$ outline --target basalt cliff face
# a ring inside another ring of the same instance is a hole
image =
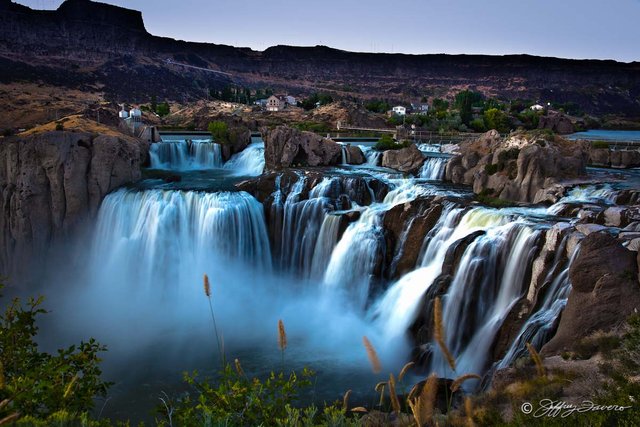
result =
[[[28,81],[104,92],[111,99],[136,99],[145,102],[153,95],[176,100],[203,99],[209,89],[233,82],[251,86],[268,86],[294,93],[309,93],[309,86],[338,95],[362,97],[380,96],[400,100],[424,95],[443,96],[467,87],[504,98],[544,99],[556,102],[576,102],[591,114],[615,113],[633,116],[640,115],[640,63],[623,64],[612,61],[574,60],[517,55],[508,56],[375,54],[346,52],[321,46],[311,47],[276,46],[262,52],[222,45],[185,42],[151,35],[146,31],[140,12],[85,0],[67,0],[55,11],[36,11],[5,0],[0,0],[0,82]],[[176,62],[232,74],[228,76],[175,65]]]
[[[95,214],[104,197],[116,188],[140,179],[140,168],[146,159],[148,147],[132,138],[67,132],[51,132],[30,137],[7,139],[0,144],[0,272],[7,273],[20,269],[21,264],[31,261],[31,257],[43,254],[53,241],[66,235],[89,215]]]

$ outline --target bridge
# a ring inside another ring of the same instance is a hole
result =
[[[421,130],[413,128],[409,129],[402,126],[394,128],[383,128],[361,127],[342,123],[338,121],[335,128],[339,131],[343,130],[375,133],[382,134],[392,134],[395,139],[411,139],[417,142],[440,144],[449,143],[458,143],[464,140],[472,138],[476,138],[482,134],[478,133],[466,133],[462,134],[454,133],[443,133]]]

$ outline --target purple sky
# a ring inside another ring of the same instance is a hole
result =
[[[498,54],[521,53],[572,58],[614,59],[627,62],[640,60],[640,0],[490,0],[323,0],[181,0],[104,0],[104,2],[142,11],[147,30],[153,34],[191,41],[200,41],[251,47],[260,50],[279,44],[307,46],[321,44],[345,50],[373,52]],[[62,0],[21,0],[16,2],[35,8],[56,8]]]

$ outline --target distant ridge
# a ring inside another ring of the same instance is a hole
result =
[[[83,88],[99,87],[115,99],[124,95],[147,99],[154,94],[169,99],[202,99],[208,89],[229,84],[229,79],[221,75],[167,65],[167,59],[196,66],[231,73],[234,82],[247,86],[270,87],[301,94],[313,91],[327,91],[339,96],[362,98],[377,97],[400,101],[423,97],[447,96],[463,88],[472,88],[488,95],[508,99],[518,98],[580,104],[588,113],[601,114],[612,113],[640,117],[640,63],[622,63],[610,60],[579,60],[519,55],[494,56],[429,54],[425,55],[354,53],[323,46],[306,47],[274,46],[262,52],[218,44],[187,42],[154,36],[146,32],[141,12],[87,0],[66,0],[56,11],[39,11],[4,0],[0,0],[0,82],[37,80],[45,83]]]

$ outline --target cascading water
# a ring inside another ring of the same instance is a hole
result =
[[[430,180],[444,180],[445,174],[446,165],[450,157],[426,157],[425,161],[419,173],[419,177]]]
[[[358,145],[364,155],[366,159],[366,166],[379,166],[381,159],[382,155],[382,151],[374,150],[372,146]]]
[[[239,153],[233,155],[229,161],[224,164],[224,169],[232,171],[235,175],[242,176],[258,176],[263,172],[265,164],[264,153],[264,142],[253,142]]]
[[[150,148],[150,159],[151,167],[155,169],[186,170],[191,170],[220,168],[223,164],[220,145],[212,142],[210,139],[196,140],[189,140],[186,139],[177,141],[163,141],[152,144]]]
[[[531,343],[538,351],[548,341],[556,327],[558,318],[566,305],[571,288],[571,284],[569,280],[569,267],[578,252],[577,248],[568,260],[564,255],[567,242],[566,236],[559,247],[553,265],[544,282],[547,283],[547,288],[538,307],[527,320],[512,343],[504,357],[496,365],[499,369],[507,367],[512,364],[515,360],[528,352],[525,343]]]
[[[457,271],[447,292],[443,298],[443,326],[446,333],[446,343],[456,360],[458,372],[483,374],[485,371],[490,352],[499,329],[515,303],[521,298],[527,287],[526,274],[536,251],[536,242],[539,233],[527,226],[517,222],[510,222],[504,225],[487,229],[485,234],[475,239],[464,252]],[[443,376],[451,377],[456,375],[449,367],[438,347],[431,345],[435,350],[430,368]]]
[[[547,212],[552,215],[559,214],[567,204],[585,204],[589,203],[598,204],[610,205],[614,204],[617,193],[610,185],[604,185],[602,186],[582,186],[576,187],[570,190],[565,197],[561,198],[558,202],[547,208]]]
[[[140,192],[128,190],[120,190],[106,197],[99,213],[93,250],[92,271],[104,271],[109,278],[108,271],[118,271],[144,289],[169,287],[172,282],[184,283],[208,270],[210,259],[249,260],[261,271],[271,271],[271,255],[262,206],[251,196],[246,193],[209,193],[151,190]]]

